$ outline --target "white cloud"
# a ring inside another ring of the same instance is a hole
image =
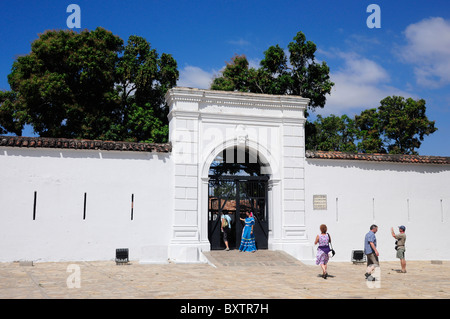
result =
[[[232,45],[239,46],[249,46],[250,44],[250,42],[246,40],[242,39],[244,38],[240,38],[236,40],[231,40],[227,41],[227,43]]]
[[[185,87],[189,87],[203,89],[209,89],[215,74],[218,72],[212,71],[209,72],[195,66],[186,65],[180,72],[180,78],[177,84],[179,86]]]
[[[189,87],[201,89],[209,89],[211,85],[213,80],[216,76],[220,75],[220,72],[224,70],[226,66],[224,65],[221,70],[217,71],[216,70],[206,71],[199,67],[187,65],[180,71],[180,77],[178,81],[177,86],[184,87]],[[259,68],[260,59],[248,59],[249,67]]]
[[[335,114],[349,114],[349,112],[359,112],[365,109],[378,107],[381,100],[387,96],[398,95],[408,97],[416,97],[414,95],[389,85],[390,77],[389,73],[380,65],[374,61],[353,52],[333,52],[334,57],[341,60],[343,66],[335,72],[331,72],[331,79],[335,84],[332,90],[331,95],[327,96],[327,102],[325,108],[316,112],[324,115]],[[200,89],[209,89],[213,79],[220,71],[211,70],[207,71],[199,67],[187,65],[180,72],[180,79],[177,84],[178,86],[199,88]],[[249,60],[251,67],[259,67],[259,59]]]
[[[355,53],[339,53],[340,57],[345,61],[345,67],[341,70],[336,73],[335,76],[343,76],[356,83],[367,84],[374,84],[378,83],[382,81],[389,81],[390,79],[389,75],[386,70],[379,65],[375,62],[366,58],[362,57]]]
[[[343,67],[337,71],[330,74],[331,79],[335,84],[332,90],[331,95],[327,97],[327,102],[325,108],[317,112],[324,115],[333,114],[344,114],[350,111],[356,112],[365,109],[378,107],[381,100],[386,97],[394,95],[411,96],[411,94],[396,88],[389,85],[390,77],[389,73],[381,66],[374,61],[351,52],[349,53],[340,52],[336,54],[343,62]]]
[[[398,53],[403,60],[408,63],[415,64],[414,68],[417,84],[431,88],[438,88],[446,85],[450,83],[450,21],[444,19],[440,17],[435,17],[426,19],[414,24],[409,25],[405,30],[404,34],[408,44],[401,48]]]
[[[249,68],[253,68],[256,69],[260,68],[260,64],[261,60],[256,58],[252,59],[248,59],[247,57],[247,59],[249,63]]]

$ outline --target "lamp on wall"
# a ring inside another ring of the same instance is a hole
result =
[[[129,252],[128,248],[118,248],[120,249],[116,249],[116,260],[115,258],[116,264],[125,264],[129,262]]]

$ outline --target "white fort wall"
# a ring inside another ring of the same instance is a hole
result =
[[[170,246],[183,243],[175,232],[199,228],[192,226],[180,227],[174,212],[182,213],[174,199],[196,197],[198,188],[182,185],[175,186],[171,176],[196,175],[185,170],[175,172],[171,153],[160,153],[33,148],[0,147],[0,261],[32,260],[39,261],[113,260],[116,248],[130,248],[130,258],[144,262],[166,262],[170,255]],[[321,223],[327,224],[336,252],[335,261],[349,261],[352,250],[363,248],[363,238],[372,223],[379,225],[377,236],[381,260],[395,260],[394,241],[390,234],[390,227],[406,225],[407,241],[407,260],[450,260],[450,236],[448,230],[450,219],[450,165],[388,163],[348,160],[300,158],[306,167],[298,173],[305,177],[305,201],[298,209],[305,207],[304,222],[305,233],[301,238],[306,238],[312,248]],[[281,213],[281,202],[273,200],[278,194],[272,194],[270,207],[272,220],[270,249],[281,249],[296,255],[292,245],[283,246],[283,239],[287,237],[285,228],[289,229],[291,212]],[[314,208],[314,195],[326,195],[326,209]],[[287,189],[283,198],[294,205],[296,201],[287,196],[294,191]],[[308,259],[305,252],[299,259],[312,261],[315,251],[315,246]],[[131,198],[134,194],[133,217],[131,210]],[[36,195],[35,219],[33,220],[35,191]],[[207,238],[206,243],[201,250],[208,250]],[[289,185],[289,173],[284,180]],[[83,203],[86,192],[86,211]],[[304,246],[304,242],[300,241],[295,245]],[[178,256],[178,260],[189,261]]]
[[[305,181],[308,236],[312,241],[319,232],[319,225],[326,224],[333,241],[333,245],[337,253],[333,260],[342,261],[350,261],[351,251],[363,249],[364,237],[372,223],[378,225],[377,240],[381,260],[396,260],[395,241],[390,232],[391,226],[398,234],[398,225],[406,225],[406,259],[411,260],[450,260],[450,234],[448,230],[450,223],[450,165],[393,163],[353,160],[319,159],[308,158],[305,163]],[[326,195],[326,209],[314,209],[314,195]]]
[[[381,260],[395,260],[394,240],[390,235],[390,226],[406,225],[407,238],[407,259],[423,260],[427,259],[450,260],[450,236],[448,230],[450,215],[450,158],[439,158],[440,164],[421,164],[313,158],[305,151],[304,134],[304,113],[308,100],[300,97],[276,96],[180,88],[168,91],[170,144],[155,144],[67,140],[12,137],[0,137],[0,262],[17,260],[52,261],[114,260],[116,248],[129,248],[130,259],[145,263],[174,261],[179,262],[205,262],[202,252],[210,249],[208,234],[208,174],[211,163],[221,151],[236,147],[259,156],[269,177],[268,202],[269,225],[268,240],[269,249],[285,251],[302,261],[313,262],[316,250],[314,240],[322,223],[327,224],[337,254],[333,260],[350,262],[351,250],[363,248],[363,239],[373,222],[380,227],[377,236]],[[314,195],[322,195],[322,202],[314,202]],[[425,160],[415,156],[412,160]],[[132,216],[132,195],[134,199]]]
[[[0,261],[15,261],[19,260],[42,261],[108,260],[115,259],[115,248],[129,248],[130,258],[134,260],[157,262],[167,261],[167,248],[170,238],[169,230],[172,224],[173,190],[170,154],[114,151],[79,150],[34,148],[0,147]],[[33,221],[35,191],[36,193],[35,218]],[[134,194],[133,217],[132,214],[132,194]],[[86,211],[84,207],[84,196],[86,192]]]

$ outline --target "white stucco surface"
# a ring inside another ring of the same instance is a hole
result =
[[[375,224],[379,227],[376,235],[381,260],[396,260],[396,252],[394,248],[395,239],[391,235],[391,226],[397,234],[399,225],[406,225],[406,259],[417,260],[450,260],[450,238],[448,230],[450,218],[450,165],[384,163],[349,160],[306,159],[305,166],[306,209],[309,240],[313,240],[319,232],[320,224],[326,224],[333,241],[336,252],[335,260],[350,261],[351,251],[363,249],[364,236],[369,230],[370,225]],[[313,195],[327,195],[327,210],[314,210]]]
[[[0,150],[0,211],[0,261],[30,260],[37,261],[90,260],[104,260],[115,259],[115,248],[129,248],[130,258],[157,262],[167,261],[167,247],[170,236],[169,229],[172,223],[172,199],[173,189],[171,177],[172,169],[170,154],[157,154],[130,152],[40,149],[2,148]],[[34,195],[35,191],[37,195],[35,221],[33,219]],[[131,199],[134,193],[133,221],[131,217]],[[84,220],[84,196],[86,192],[86,212]]]
[[[321,224],[327,224],[337,254],[333,260],[350,261],[351,251],[362,249],[364,237],[372,223],[379,226],[377,237],[381,260],[396,260],[393,240],[389,227],[406,226],[406,258],[412,260],[450,260],[450,234],[447,230],[450,219],[450,164],[420,164],[308,158],[305,153],[304,113],[308,100],[300,97],[277,96],[178,88],[169,91],[166,97],[169,108],[170,152],[119,151],[3,145],[0,149],[0,262],[23,260],[48,261],[114,260],[116,248],[128,248],[132,259],[143,263],[186,262],[205,262],[202,252],[210,249],[208,234],[208,174],[211,163],[221,151],[234,148],[247,151],[263,161],[265,174],[269,176],[267,201],[269,221],[268,245],[271,250],[282,250],[305,262],[314,262],[316,247],[313,243]],[[314,206],[314,195],[326,196],[325,210]],[[133,214],[131,219],[132,195],[134,199]],[[33,217],[36,193],[35,220]]]

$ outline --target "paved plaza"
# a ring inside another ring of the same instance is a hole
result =
[[[213,251],[205,253],[210,263],[192,264],[140,264],[136,261],[132,261],[127,265],[116,265],[114,261],[39,263],[0,263],[0,299],[107,299],[111,298],[124,299],[138,298],[153,299],[281,299],[325,298],[364,299],[443,299],[450,298],[450,261],[407,261],[407,274],[398,273],[399,262],[380,262],[380,281],[369,287],[364,279],[365,265],[348,262],[329,262],[329,270],[330,278],[324,279],[318,276],[321,272],[320,266],[304,264],[283,252],[262,250],[252,253],[241,253],[233,249],[232,251]]]

